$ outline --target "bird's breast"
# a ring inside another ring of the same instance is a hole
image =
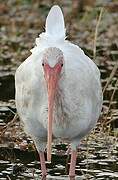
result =
[[[72,119],[70,115],[72,115],[70,110],[69,107],[69,106],[66,102],[66,96],[65,98],[64,94],[62,90],[59,90],[57,94],[56,93],[55,102],[53,114],[54,119],[53,124],[53,136],[57,138],[61,137],[62,138],[66,139],[67,138],[68,140],[69,136],[68,134],[68,130],[71,126],[71,122],[72,124],[71,119]]]
[[[68,109],[65,102],[65,97],[62,90],[59,89],[57,92],[56,97],[55,95],[55,99],[54,112],[53,110],[54,116],[54,122],[59,125],[63,127],[63,126],[67,126],[69,122],[68,123],[69,119],[69,114]]]

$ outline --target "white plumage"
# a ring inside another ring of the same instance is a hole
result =
[[[99,117],[102,106],[102,93],[100,79],[100,73],[97,67],[93,61],[89,57],[85,55],[82,49],[75,45],[65,39],[65,29],[63,15],[60,8],[57,6],[53,6],[50,11],[47,17],[46,24],[46,32],[42,33],[39,38],[36,39],[36,46],[32,49],[32,53],[19,67],[16,72],[15,80],[16,86],[16,104],[18,113],[21,119],[24,123],[24,128],[26,132],[31,136],[35,143],[38,151],[44,151],[46,147],[47,141],[47,131],[48,109],[48,100],[47,91],[42,64],[43,59],[53,68],[58,61],[59,57],[63,57],[64,61],[58,84],[58,90],[55,97],[55,101],[53,114],[54,118],[53,121],[52,130],[53,138],[59,138],[64,139],[70,141],[72,149],[75,150],[77,147],[80,141],[95,125]]]

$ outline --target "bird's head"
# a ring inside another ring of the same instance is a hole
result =
[[[53,47],[49,47],[51,48],[47,48],[44,52],[42,60],[42,64],[44,72],[44,75],[47,85],[49,85],[49,81],[52,79],[53,79],[53,83],[56,83],[55,85],[57,84],[56,82],[60,79],[61,75],[63,72],[64,60],[63,53],[59,48]]]
[[[48,136],[47,153],[47,157],[48,161],[51,161],[51,149],[52,137],[52,133],[53,115],[53,109],[55,100],[55,96],[58,88],[58,83],[64,70],[64,57],[62,52],[59,48],[51,47],[47,49],[46,49],[43,55],[42,64],[44,73],[44,77],[46,82],[47,87],[48,101]]]

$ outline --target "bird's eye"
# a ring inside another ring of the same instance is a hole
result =
[[[61,67],[63,67],[63,63],[62,62]]]
[[[42,66],[44,66],[44,63],[42,63]]]

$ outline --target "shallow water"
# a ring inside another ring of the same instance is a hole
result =
[[[77,163],[76,168],[77,179],[87,179],[85,178],[92,179],[99,179],[97,180],[103,179],[114,180],[118,179],[118,144],[117,144],[110,150],[109,151],[108,145],[100,144],[97,143],[92,140],[90,145],[88,145],[89,153],[86,155],[87,150],[86,143],[83,145],[82,143],[80,147],[79,147]],[[40,166],[40,162],[38,160],[38,155],[36,151],[27,151],[29,150],[22,151],[18,148],[13,148],[1,147],[0,150],[0,159],[4,159],[0,161],[0,178],[6,178],[7,176],[14,180],[17,179],[39,179],[41,174]],[[62,147],[67,147],[67,145],[60,145],[56,146],[52,155],[52,162],[51,164],[47,163],[46,164],[48,171],[48,179],[67,179],[68,177],[65,173],[65,167],[67,159],[67,154],[66,156],[65,148],[63,149]],[[62,151],[64,152],[59,152],[60,146]],[[69,168],[69,163],[68,166]],[[67,170],[68,172],[68,167]]]

